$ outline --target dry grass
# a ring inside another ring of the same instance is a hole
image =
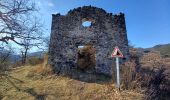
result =
[[[161,63],[162,58],[160,54],[161,53],[155,52],[151,52],[144,54],[140,59],[140,61],[142,68],[150,70],[153,70],[155,66],[155,65],[158,66],[155,64]]]
[[[141,69],[141,74],[142,78],[141,82],[144,87],[148,87],[146,89],[146,99],[149,100],[157,99],[164,100],[169,100],[170,86],[169,87],[170,81],[170,62],[169,64],[170,58],[164,58],[159,54],[161,53],[153,51],[148,53],[147,53],[142,56],[140,60],[142,68]]]
[[[39,69],[40,66],[26,66],[24,67],[17,68],[13,70],[8,74],[10,75],[8,76],[12,76],[7,78],[4,76],[0,81],[0,95],[1,93],[2,100],[34,100],[36,99],[47,100],[95,100],[142,100],[143,98],[143,94],[128,90],[124,91],[118,91],[113,84],[107,84],[103,85],[103,84],[92,83],[88,83],[68,78],[68,77],[55,76],[53,75],[43,76],[38,74],[34,74],[32,77],[28,77],[29,73],[34,70],[34,71],[38,73],[40,72],[34,69]]]
[[[138,87],[138,83],[137,79],[138,81],[137,77],[136,66],[137,66],[135,62],[134,63],[134,59],[133,61],[129,61],[124,63],[121,67],[122,67],[122,72],[121,70],[122,76],[122,88],[125,89],[135,89]]]
[[[53,71],[51,67],[49,66],[42,66],[42,64],[38,64],[40,65],[37,65],[33,68],[32,68],[31,72],[30,70],[27,76],[28,77],[32,77],[36,75],[40,75],[45,76],[52,75],[53,73]]]
[[[31,68],[33,69],[29,71],[27,77],[33,77],[37,75],[48,76],[48,75],[52,75],[53,73],[52,67],[49,65],[48,64],[47,60],[48,62],[48,55],[44,55],[44,60],[43,58],[44,61],[40,64],[34,66],[34,68]]]
[[[89,83],[69,78],[69,77],[56,76],[52,73],[52,69],[47,64],[47,60],[48,56],[44,56],[44,63],[33,66],[24,66],[12,69],[6,76],[2,76],[0,79],[0,99],[5,100],[143,100],[144,96],[145,95],[141,92],[133,90],[120,90],[120,91],[111,83],[104,84],[96,83]]]
[[[43,63],[33,66],[25,66],[16,68],[8,72],[9,74],[5,76],[0,76],[0,99],[5,100],[141,100],[145,99],[145,96],[151,97],[150,93],[156,89],[152,88],[149,87],[160,87],[161,93],[165,90],[169,90],[168,86],[169,82],[169,77],[165,77],[166,83],[162,83],[155,86],[151,83],[155,81],[157,82],[157,78],[154,77],[160,76],[155,73],[155,76],[152,70],[153,69],[160,67],[160,65],[166,66],[167,70],[170,65],[169,61],[170,59],[170,58],[162,58],[159,54],[153,52],[146,54],[141,58],[140,63],[142,64],[141,68],[147,69],[145,70],[140,70],[138,73],[139,62],[134,53],[130,60],[122,65],[121,74],[122,89],[125,89],[119,91],[114,85],[113,83],[104,83],[94,81],[94,83],[89,83],[85,81],[82,81],[67,77],[57,76],[54,75],[51,67],[47,65],[47,61],[48,57],[49,56],[45,55]],[[149,91],[147,95],[144,93],[146,93],[142,86],[144,86]],[[167,74],[166,73],[167,76],[170,71],[166,70]],[[152,85],[148,86],[149,82]],[[155,94],[159,93],[159,91],[158,90]],[[164,86],[163,88],[162,90],[162,86]],[[160,95],[156,95],[156,97],[158,96]],[[75,74],[78,75],[80,74]],[[163,75],[165,74],[160,74]]]

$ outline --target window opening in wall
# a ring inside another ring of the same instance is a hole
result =
[[[90,27],[92,24],[92,22],[90,21],[85,21],[81,24],[85,27]]]

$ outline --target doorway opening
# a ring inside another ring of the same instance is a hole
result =
[[[94,45],[80,45],[82,46],[78,46],[78,51],[77,64],[78,68],[83,69],[81,70],[90,69],[95,69],[96,61],[95,54],[96,56],[96,51],[94,47],[92,46]]]

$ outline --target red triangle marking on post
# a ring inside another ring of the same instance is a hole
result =
[[[116,46],[113,51],[111,55],[111,57],[119,57],[123,58],[123,54],[122,53],[119,49],[118,46]]]

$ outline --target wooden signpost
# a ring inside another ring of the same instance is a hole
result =
[[[123,58],[123,55],[119,49],[118,46],[116,46],[113,51],[111,55],[111,57],[115,57],[116,59],[116,66],[117,76],[116,74],[117,78],[117,86],[120,90],[120,80],[119,67],[119,58]]]

